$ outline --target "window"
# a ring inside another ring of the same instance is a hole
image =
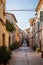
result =
[[[43,11],[40,11],[40,22],[43,22]]]

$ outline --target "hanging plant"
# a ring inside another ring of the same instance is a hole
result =
[[[6,23],[6,29],[10,32],[16,31],[15,30],[15,28],[12,22],[11,24],[10,22],[7,18]]]

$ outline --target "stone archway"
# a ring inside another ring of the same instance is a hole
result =
[[[5,34],[3,33],[2,37],[3,45],[5,45]]]

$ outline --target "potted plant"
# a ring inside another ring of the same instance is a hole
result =
[[[6,48],[8,47],[2,46],[0,48],[0,64],[2,64],[6,65],[9,61],[11,58],[11,51],[8,49]]]
[[[38,52],[40,52],[40,48],[36,48],[36,52],[40,53]]]

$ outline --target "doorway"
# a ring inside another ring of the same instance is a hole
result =
[[[3,45],[5,45],[5,34],[3,33],[2,37]]]

